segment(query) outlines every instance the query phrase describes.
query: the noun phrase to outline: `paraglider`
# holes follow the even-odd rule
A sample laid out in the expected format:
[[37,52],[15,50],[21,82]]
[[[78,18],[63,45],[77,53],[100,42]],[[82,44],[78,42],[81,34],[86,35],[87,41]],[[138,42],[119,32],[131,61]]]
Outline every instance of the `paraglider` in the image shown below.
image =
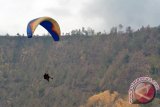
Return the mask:
[[41,18],[37,18],[32,20],[28,23],[27,30],[27,34],[28,38],[32,38],[33,35],[35,30],[36,30],[37,26],[40,25],[44,27],[51,35],[55,41],[59,41],[60,35],[61,33],[59,25],[55,20],[49,17],[39,17]]
[[[40,25],[46,29],[51,35],[52,37],[55,41],[59,41],[61,32],[60,29],[59,24],[53,19],[49,17],[41,17],[34,19],[29,22],[27,26],[27,34],[28,38],[32,38],[33,35],[35,30],[36,30],[37,26]],[[46,79],[49,83],[49,79],[53,79],[54,78],[50,77],[48,73],[46,73],[43,75],[44,79]]]

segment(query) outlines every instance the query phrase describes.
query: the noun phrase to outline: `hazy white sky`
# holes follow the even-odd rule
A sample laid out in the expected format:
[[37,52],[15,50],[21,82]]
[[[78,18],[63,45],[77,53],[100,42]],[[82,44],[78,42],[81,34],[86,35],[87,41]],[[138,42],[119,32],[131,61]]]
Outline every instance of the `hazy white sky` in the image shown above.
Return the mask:
[[[44,16],[48,16],[54,18],[59,24],[62,32],[69,32],[73,29],[84,27],[91,27],[97,31],[109,31],[111,27],[116,26],[120,24],[122,24],[125,26],[130,26],[135,29],[140,27],[143,25],[145,26],[149,24],[152,26],[156,26],[160,25],[160,0],[0,0],[0,5],[1,3],[0,10],[0,34],[4,34],[8,33],[11,34],[15,34],[19,32],[21,34],[25,34],[26,36],[26,28],[29,21],[35,18]],[[46,33],[46,32],[43,28],[39,26],[35,33],[38,34]]]

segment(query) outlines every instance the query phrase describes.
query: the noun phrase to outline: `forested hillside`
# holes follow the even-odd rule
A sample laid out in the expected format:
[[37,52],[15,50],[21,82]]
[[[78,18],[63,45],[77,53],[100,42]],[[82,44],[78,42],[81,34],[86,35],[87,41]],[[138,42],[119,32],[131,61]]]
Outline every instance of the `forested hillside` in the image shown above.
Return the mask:
[[[124,95],[128,95],[128,90],[131,82],[137,78],[141,76],[150,76],[160,84],[160,27],[156,27],[152,28],[148,27],[143,27],[136,31],[129,30],[125,32],[112,32],[109,34],[101,34],[94,36],[86,36],[78,35],[61,37],[61,39],[59,42],[55,42],[50,36],[38,37],[37,36],[30,39],[24,36],[1,36],[0,39],[0,107],[78,107],[86,103],[89,97],[106,90],[115,91],[119,93]],[[54,78],[49,82],[43,79],[43,75],[46,71]],[[151,103],[148,107],[152,107]]]

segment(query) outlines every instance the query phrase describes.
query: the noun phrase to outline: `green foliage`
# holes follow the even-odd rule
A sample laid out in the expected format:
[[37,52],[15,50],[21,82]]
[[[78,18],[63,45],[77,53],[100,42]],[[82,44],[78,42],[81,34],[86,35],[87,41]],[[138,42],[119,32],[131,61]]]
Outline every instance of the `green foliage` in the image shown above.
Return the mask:
[[128,63],[129,61],[129,55],[127,55],[129,54],[125,55],[123,63]]
[[150,73],[153,75],[156,74],[157,76],[158,72],[158,68],[157,68],[153,66],[152,65]]

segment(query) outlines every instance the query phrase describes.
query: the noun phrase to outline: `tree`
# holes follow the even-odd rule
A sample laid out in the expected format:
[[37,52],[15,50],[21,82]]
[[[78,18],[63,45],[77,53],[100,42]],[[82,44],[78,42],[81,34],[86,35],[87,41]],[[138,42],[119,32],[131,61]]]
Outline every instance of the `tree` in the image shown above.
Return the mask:
[[4,36],[10,36],[8,33]]
[[15,35],[20,36],[20,34],[18,33]]
[[126,29],[126,33],[130,36],[132,36],[132,32],[133,32],[130,26],[129,25]]
[[122,28],[123,30],[123,26],[124,25],[120,24],[118,26],[118,33],[121,33],[119,34],[123,33]]
[[117,27],[112,27],[110,31],[110,34],[114,34],[113,35],[117,34]]

